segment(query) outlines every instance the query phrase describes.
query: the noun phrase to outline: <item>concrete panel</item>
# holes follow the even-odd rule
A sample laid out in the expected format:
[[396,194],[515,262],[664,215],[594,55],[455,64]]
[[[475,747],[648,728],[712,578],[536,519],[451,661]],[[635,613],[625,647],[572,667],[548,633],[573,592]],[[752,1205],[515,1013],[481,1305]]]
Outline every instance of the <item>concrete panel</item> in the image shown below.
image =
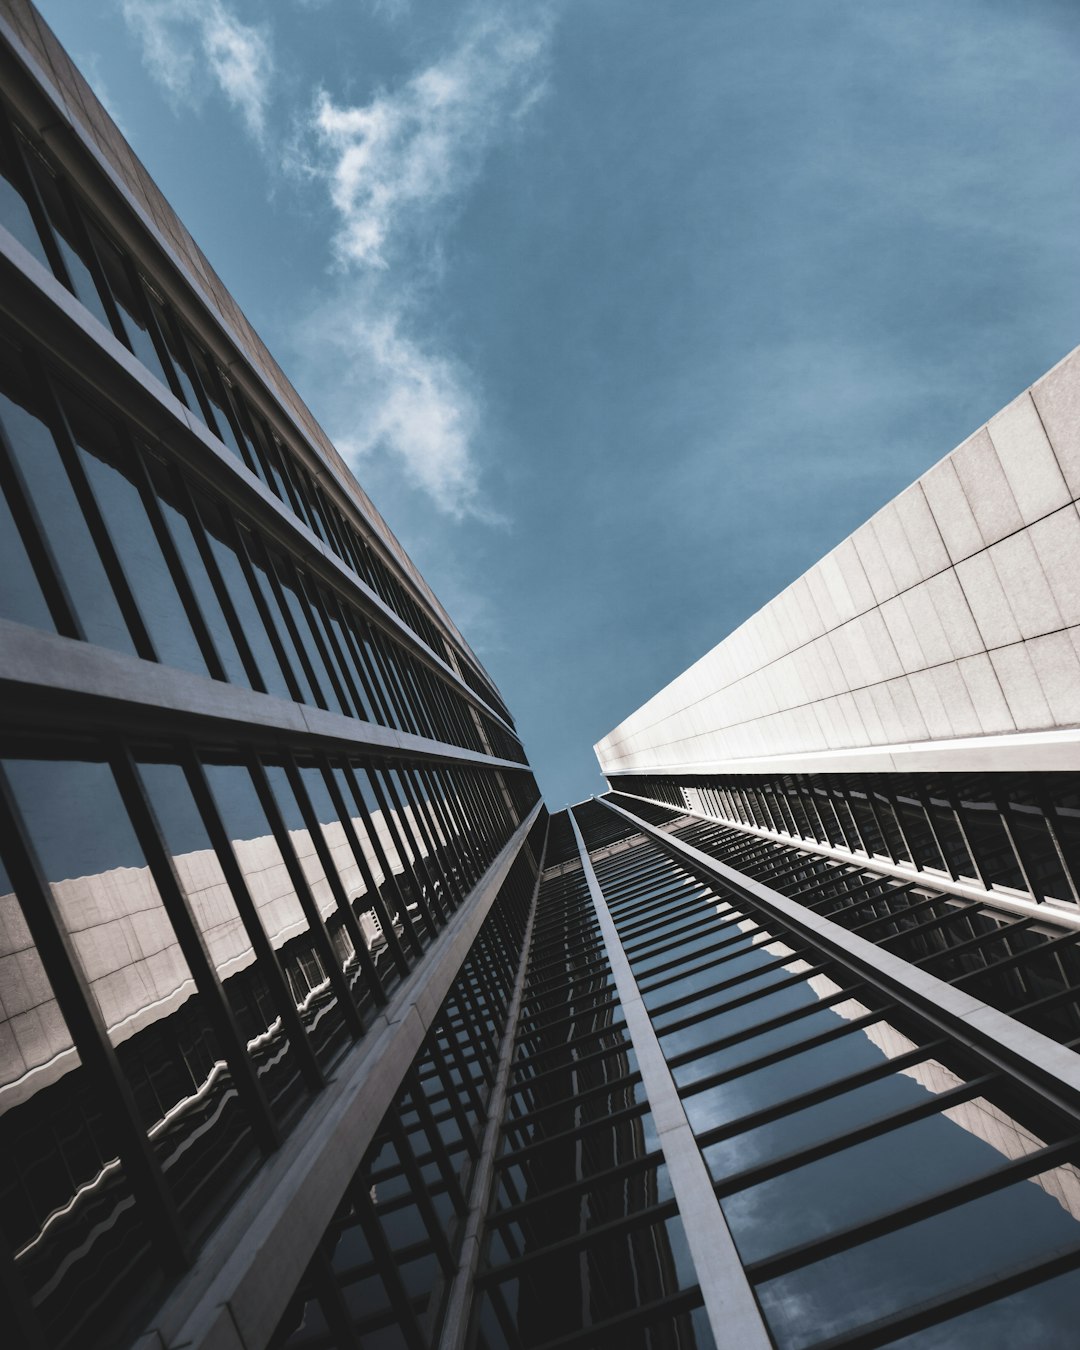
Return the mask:
[[980,550],[985,544],[951,457],[939,463],[920,480],[927,500],[950,558],[954,563]]
[[1024,394],[990,420],[987,429],[1024,523],[1029,524],[1068,503],[1071,496],[1030,394]]
[[1032,398],[1073,499],[1080,497],[1080,349],[1076,349],[1050,372],[1037,382],[1032,391]]
[[983,428],[953,452],[952,460],[962,487],[985,544],[991,544],[1022,527],[1023,521],[999,461],[987,428]]
[[[970,736],[1030,735],[1075,725],[1074,641],[1043,642],[1068,627],[1080,630],[1080,511],[1068,495],[1080,482],[1080,351],[1007,407],[714,649],[694,668],[698,701],[692,717],[675,717],[657,696],[596,745],[601,766],[612,773],[713,764],[719,771],[758,772],[797,761],[804,772],[835,767],[838,750],[871,750],[894,764],[931,760],[940,768],[971,766]],[[1032,768],[1050,763],[1041,741],[1018,741],[1015,760]],[[1060,742],[1053,762],[1079,768]]]

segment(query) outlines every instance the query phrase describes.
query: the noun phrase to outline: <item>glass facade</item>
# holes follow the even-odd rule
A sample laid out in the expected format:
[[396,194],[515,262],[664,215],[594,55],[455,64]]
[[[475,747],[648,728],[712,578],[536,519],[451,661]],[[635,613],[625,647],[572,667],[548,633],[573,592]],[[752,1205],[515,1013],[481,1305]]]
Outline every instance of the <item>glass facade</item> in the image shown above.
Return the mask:
[[[419,1201],[427,1239],[392,1205],[386,1217],[388,1250],[407,1252],[409,1298],[450,1260],[452,1207],[460,1208],[483,1109],[503,985],[512,980],[546,819],[510,715],[494,687],[382,527],[254,336],[238,341],[235,305],[183,265],[132,203],[146,184],[118,183],[80,138],[40,136],[49,92],[5,45],[0,131],[0,610],[7,650],[35,653],[4,665],[0,721],[0,1261],[5,1332],[17,1345],[78,1350],[125,1344],[189,1277],[206,1244],[281,1155],[300,1151],[387,1025],[405,1016],[499,876],[503,893],[395,1105],[396,1118],[355,1162],[382,1190],[391,1146],[410,1185],[419,1176],[404,1141],[435,1121],[434,1157],[443,1189]],[[403,1312],[401,1283],[388,1285],[391,1308]],[[412,1142],[426,1181],[429,1154]]]
[[[779,846],[653,805],[640,814],[655,831],[636,834],[624,815],[615,818],[620,844],[592,802],[575,809],[599,884],[772,1344],[781,1347],[969,1344],[968,1335],[999,1344],[1069,1345],[1073,1325],[1069,1302],[1080,1276],[1080,1118],[1061,1093],[1041,1092],[1023,1068],[965,1041],[936,1000],[902,994],[852,954],[847,958],[747,890],[706,872],[666,841],[681,841],[796,900],[808,916],[844,913],[840,896],[857,871],[803,856],[801,874]],[[892,917],[859,930],[896,952],[901,900],[916,909],[926,902],[909,889],[892,900]],[[979,998],[996,986],[993,960],[983,959]],[[999,983],[1028,974],[1027,960],[1010,961]],[[951,928],[930,906],[919,914],[937,932]],[[856,904],[864,921],[878,902],[861,891]],[[1078,933],[1042,938],[1067,953]],[[639,801],[614,793],[610,799],[634,815]],[[969,926],[963,951],[980,953],[987,944],[973,943]],[[1012,1339],[994,1340],[995,1323]]]

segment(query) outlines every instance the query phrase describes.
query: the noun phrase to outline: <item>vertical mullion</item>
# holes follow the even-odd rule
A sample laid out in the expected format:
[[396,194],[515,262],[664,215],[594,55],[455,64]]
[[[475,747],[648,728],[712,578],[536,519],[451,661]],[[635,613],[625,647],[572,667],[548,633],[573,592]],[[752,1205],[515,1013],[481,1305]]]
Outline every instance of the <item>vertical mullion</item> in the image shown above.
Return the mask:
[[326,971],[331,986],[338,1000],[346,1026],[354,1039],[359,1039],[364,1033],[363,1019],[354,1002],[318,906],[307,882],[264,768],[258,757],[252,754],[246,761],[261,804],[282,857],[293,888],[305,916],[313,943]]
[[123,434],[135,472],[136,485],[171,578],[212,678],[227,683],[227,675],[212,635],[199,606],[198,601],[172,537],[163,517],[159,500],[154,490],[146,464],[142,447],[131,443],[125,428]]
[[1026,847],[1022,844],[1009,818],[1007,799],[1000,792],[993,792],[993,799],[1002,827],[1013,853],[1015,861],[1023,879],[1025,887],[1036,901],[1041,903],[1045,898],[1040,887],[1036,883],[1034,871],[1031,867]]
[[[243,549],[249,561],[254,587],[261,593],[256,572],[261,565],[282,623],[288,633],[305,677],[318,707],[327,710],[326,699],[284,595],[271,552],[257,533],[237,522],[237,532]],[[287,660],[288,654],[276,628],[275,638]],[[301,691],[298,701],[306,704],[308,700]],[[299,689],[299,681],[294,670],[294,682]]]
[[[244,579],[252,596],[254,604],[266,631],[273,653],[279,664],[291,697],[302,705],[305,701],[297,677],[289,661],[276,623],[254,574],[254,567],[242,529],[230,510],[224,503],[219,503],[221,514],[236,545],[236,553]],[[281,601],[275,591],[275,596],[281,609]]]
[[35,383],[42,394],[47,416],[61,460],[87,527],[139,656],[157,662],[158,657],[120,560],[99,510],[83,468],[66,413],[51,381],[44,371],[37,371]]
[[[351,765],[346,761],[343,765],[343,772],[354,798],[357,809],[363,821],[378,862],[384,874],[384,885],[389,886],[395,897],[399,908],[399,916],[409,939],[409,944],[418,959],[424,950],[408,913],[407,903],[398,881],[397,876],[393,871],[368,809],[362,790]],[[361,772],[366,772],[362,765]]]
[[22,476],[9,447],[7,435],[0,426],[0,489],[7,500],[13,519],[30,561],[33,572],[41,588],[52,619],[61,635],[85,641],[86,636],[51,548],[47,534],[23,482]]
[[226,583],[221,573],[208,540],[206,526],[186,477],[176,467],[166,465],[191,531],[196,547],[247,676],[250,686],[255,692],[267,693],[267,685],[248,642]]
[[284,763],[286,774],[313,842],[345,927],[377,1003],[385,1005],[387,998],[358,922],[346,895],[316,814],[312,807],[300,774],[291,756],[285,756]]
[[0,115],[0,122],[8,133],[5,137],[10,159],[16,167],[16,174],[23,181],[14,185],[25,202],[51,268],[58,281],[74,296],[74,287],[55,236],[55,232],[35,175],[27,161],[27,154],[36,154],[35,150],[14,127],[9,124],[6,116]]
[[[403,864],[409,868],[415,879],[415,866],[410,860],[398,829],[398,824],[393,811],[388,808],[388,804],[376,771],[370,762],[364,766],[368,780],[396,849]],[[439,927],[418,885],[416,891],[416,903],[433,939],[438,934]]]
[[110,762],[133,826],[192,977],[205,1002],[208,1018],[220,1043],[239,1096],[250,1119],[261,1150],[266,1154],[277,1149],[280,1137],[235,1017],[226,997],[201,930],[193,916],[170,853],[163,840],[158,822],[129,750],[125,746],[114,752]]
[[418,765],[417,771],[425,788],[426,796],[444,841],[443,848],[450,856],[452,869],[456,869],[459,881],[458,890],[464,889],[459,882],[467,875],[459,845],[458,834],[448,813],[445,808],[437,775],[424,767]]
[[1050,796],[1041,785],[1037,776],[1033,776],[1032,784],[1036,801],[1042,811],[1052,841],[1071,891],[1071,898],[1074,903],[1080,903],[1080,857],[1076,856],[1075,851],[1062,836],[1054,823],[1055,812]]
[[325,1079],[307,1035],[277,954],[267,934],[245,880],[228,834],[219,816],[204,769],[193,751],[185,756],[184,767],[193,796],[218,859],[278,1013],[296,1054],[302,1075],[309,1089],[317,1090],[325,1086]]
[[164,1268],[176,1274],[190,1265],[190,1252],[176,1205],[145,1130],[141,1126],[137,1104],[122,1069],[104,1021],[48,883],[26,839],[18,809],[4,773],[0,769],[0,824],[5,842],[5,858],[14,891],[21,899],[24,918],[79,1056],[86,1067],[98,1100],[115,1128],[117,1151]]
[[[431,908],[437,913],[443,927],[449,919],[449,911],[439,895],[436,875],[428,863],[429,854],[423,852],[423,835],[416,825],[409,820],[409,812],[395,781],[393,770],[388,766],[382,770],[387,797],[394,808],[403,838],[407,841],[414,855],[412,865],[414,873],[421,870],[431,896]],[[417,814],[412,810],[413,822]]]
[[363,878],[370,904],[376,913],[395,962],[402,976],[408,973],[409,964],[379,891],[348,809],[329,763],[324,761],[319,765],[334,807],[338,811],[341,824]]

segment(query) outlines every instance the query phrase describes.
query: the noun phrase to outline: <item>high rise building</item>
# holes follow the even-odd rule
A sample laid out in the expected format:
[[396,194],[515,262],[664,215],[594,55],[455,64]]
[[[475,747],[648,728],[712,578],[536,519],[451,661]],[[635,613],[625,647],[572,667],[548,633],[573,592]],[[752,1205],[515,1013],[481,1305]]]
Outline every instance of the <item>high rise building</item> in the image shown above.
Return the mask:
[[499,692],[48,29],[26,0],[0,0],[0,1256],[4,1342],[44,1350],[436,1350],[589,1350],[593,1347],[1073,1346],[1080,1281],[1080,1072],[1080,789],[1076,775],[1080,546],[1080,364],[1074,355],[597,747],[611,792],[549,818]]

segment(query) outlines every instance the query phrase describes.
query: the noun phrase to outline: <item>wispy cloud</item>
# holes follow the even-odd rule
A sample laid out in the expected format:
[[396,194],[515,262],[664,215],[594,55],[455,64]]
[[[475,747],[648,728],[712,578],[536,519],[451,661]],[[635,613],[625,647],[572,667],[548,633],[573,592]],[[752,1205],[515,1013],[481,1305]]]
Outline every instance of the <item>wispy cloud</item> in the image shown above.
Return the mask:
[[408,300],[394,294],[383,275],[354,277],[308,319],[300,336],[307,364],[317,380],[319,370],[333,370],[333,385],[327,396],[333,423],[329,429],[337,447],[353,465],[376,454],[390,455],[410,486],[423,492],[446,515],[458,521],[469,517],[494,524],[502,519],[484,500],[474,448],[483,409],[470,372],[448,352],[442,352],[416,338],[411,330],[415,322]]
[[550,8],[538,3],[525,15],[488,6],[473,9],[451,50],[392,89],[382,90],[361,106],[347,106],[320,90],[309,120],[301,168],[326,187],[339,223],[332,245],[344,282],[332,308],[319,314],[320,341],[332,343],[351,376],[333,394],[336,440],[356,458],[380,452],[396,458],[408,480],[449,516],[499,522],[503,518],[484,501],[478,445],[483,401],[471,372],[450,353],[416,334],[427,316],[426,304],[446,235],[493,147],[507,136],[543,93],[552,21]]
[[[375,455],[389,456],[407,480],[450,518],[506,523],[481,490],[482,395],[474,375],[454,354],[422,332],[430,327],[430,299],[437,286],[447,235],[494,146],[504,141],[544,92],[554,11],[553,0],[540,0],[526,9],[492,0],[471,4],[445,53],[360,105],[342,102],[324,88],[308,99],[287,145],[268,146],[268,117],[275,60],[267,27],[244,23],[224,0],[120,0],[126,20],[141,42],[147,68],[172,96],[198,107],[215,84],[240,114],[248,130],[285,168],[306,178],[306,191],[321,184],[336,221],[329,243],[336,267],[332,300],[322,303],[312,323],[303,326],[302,352],[335,441],[354,461]],[[372,0],[385,18],[400,16],[406,0]],[[333,367],[332,387],[321,375]]]
[[359,108],[338,105],[323,91],[318,99],[312,124],[318,140],[315,163],[331,187],[332,199],[343,224],[336,243],[342,259],[370,266],[386,266],[388,248],[415,228],[441,229],[479,173],[487,152],[538,98],[543,88],[550,23],[540,6],[525,22],[502,11],[476,13],[457,46],[442,59],[419,71],[397,89],[380,93]]
[[274,61],[269,34],[265,26],[246,24],[220,0],[120,0],[124,17],[141,42],[144,60],[154,77],[177,99],[200,105],[210,86],[215,84],[240,114],[250,134],[262,143],[266,132],[266,119]]

